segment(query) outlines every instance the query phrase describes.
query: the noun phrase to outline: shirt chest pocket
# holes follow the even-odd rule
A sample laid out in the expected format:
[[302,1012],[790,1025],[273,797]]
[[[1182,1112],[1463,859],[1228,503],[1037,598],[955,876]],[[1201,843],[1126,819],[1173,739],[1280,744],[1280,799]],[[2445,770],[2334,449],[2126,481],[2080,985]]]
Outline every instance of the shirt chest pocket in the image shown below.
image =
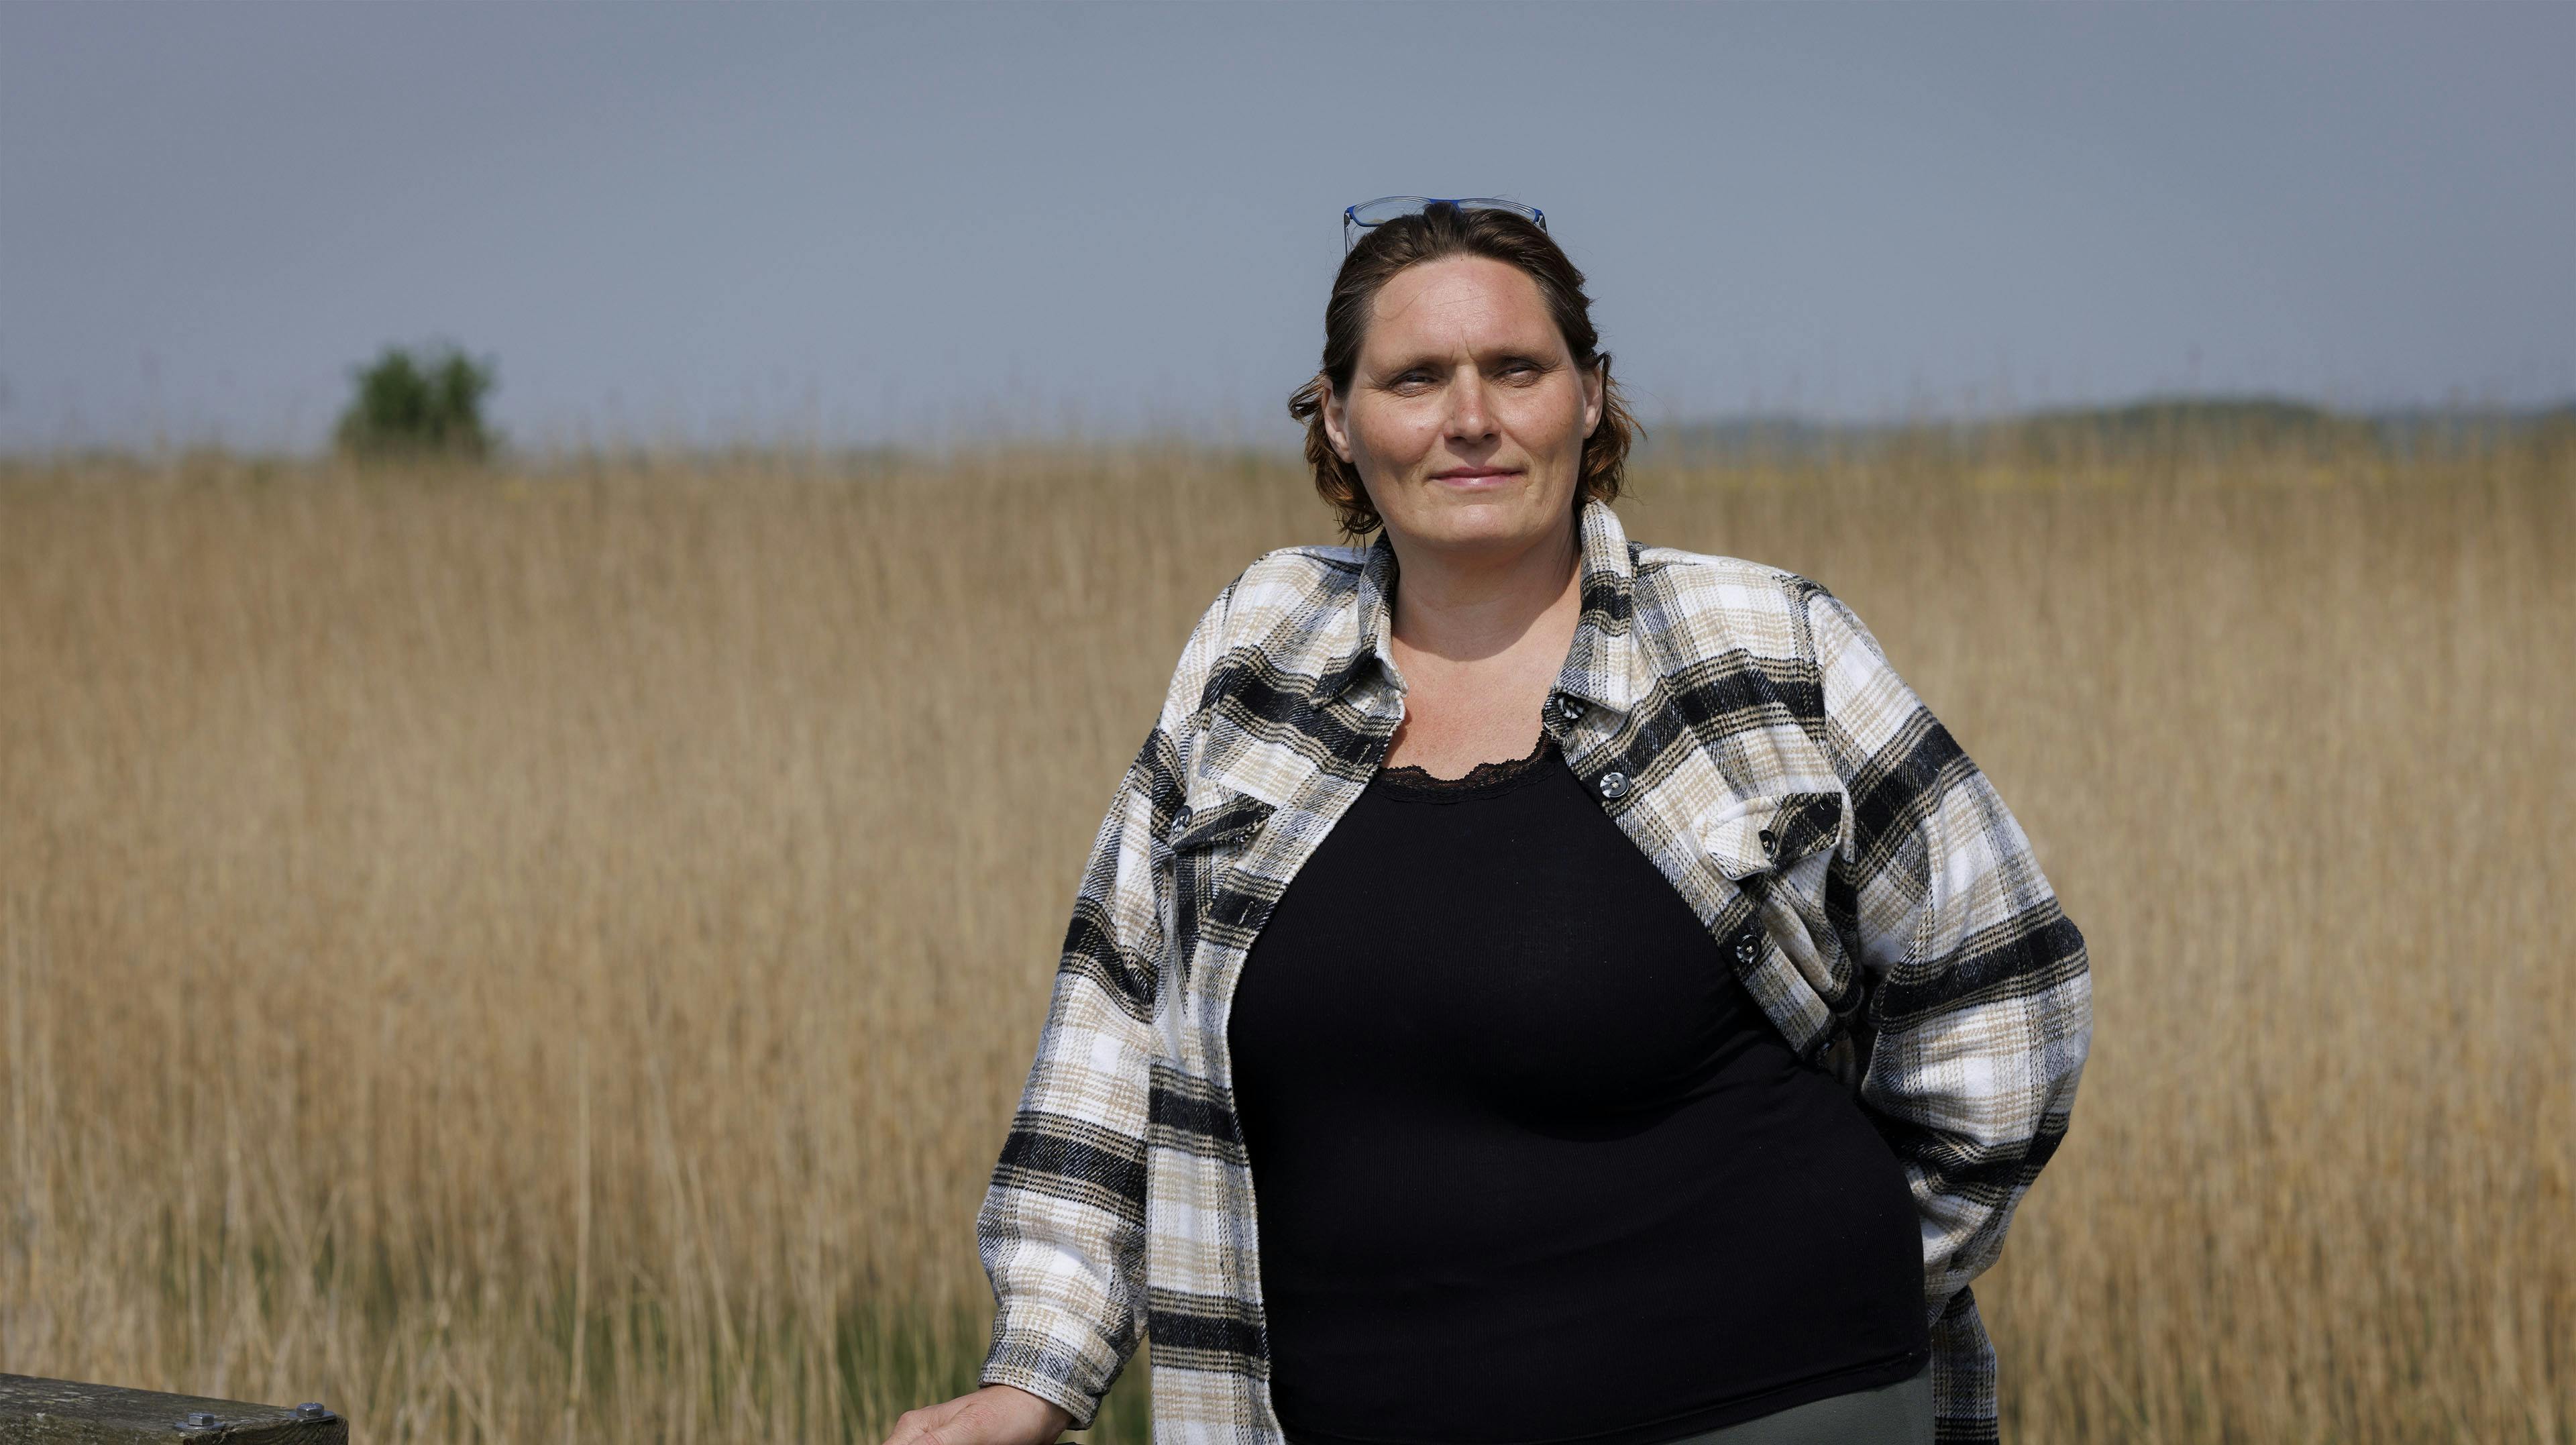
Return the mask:
[[1737,961],[1747,970],[1769,969],[1784,959],[1815,999],[1817,1034],[1825,1038],[1847,1026],[1862,996],[1827,903],[1830,868],[1845,830],[1846,808],[1842,794],[1830,792],[1787,792],[1732,799],[1698,821],[1697,836],[1711,864],[1746,895],[1762,926],[1756,952]]
[[1760,877],[1788,878],[1797,874],[1813,859],[1818,873],[1841,837],[1844,809],[1841,794],[1826,792],[1791,792],[1738,799],[1701,819],[1697,829],[1703,846],[1720,871],[1739,885]]
[[1269,801],[1221,788],[1195,798],[1175,814],[1167,831],[1170,866],[1167,930],[1169,979],[1177,990],[1186,992],[1194,963],[1207,945],[1228,942],[1231,933],[1248,933],[1246,911],[1251,892],[1227,882],[1257,840],[1276,807]]

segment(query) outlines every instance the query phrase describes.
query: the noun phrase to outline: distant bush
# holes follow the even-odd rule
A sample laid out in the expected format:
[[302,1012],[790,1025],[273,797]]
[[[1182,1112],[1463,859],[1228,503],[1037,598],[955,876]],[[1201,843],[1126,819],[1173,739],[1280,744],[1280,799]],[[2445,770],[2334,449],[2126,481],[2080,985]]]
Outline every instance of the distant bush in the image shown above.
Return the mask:
[[356,392],[336,425],[336,442],[343,451],[359,456],[436,455],[481,460],[497,446],[498,439],[481,418],[482,401],[496,383],[492,363],[476,360],[449,346],[427,349],[417,355],[403,347],[388,346],[374,363],[352,369]]

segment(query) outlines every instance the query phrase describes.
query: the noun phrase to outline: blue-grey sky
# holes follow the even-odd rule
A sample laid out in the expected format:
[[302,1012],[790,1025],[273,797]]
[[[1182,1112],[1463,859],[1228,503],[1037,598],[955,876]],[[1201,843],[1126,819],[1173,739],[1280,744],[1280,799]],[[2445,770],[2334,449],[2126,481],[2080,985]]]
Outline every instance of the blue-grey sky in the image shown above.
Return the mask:
[[1343,204],[1390,193],[1503,194],[1538,204],[1591,282],[1617,371],[1646,419],[1783,409],[1850,417],[2112,399],[2180,389],[2290,392],[2346,405],[2560,399],[2576,383],[2576,5],[2245,6],[928,6],[65,4],[0,4],[0,449],[173,440],[307,447],[324,437],[355,364],[387,342],[452,338],[499,361],[496,413],[517,439],[890,439],[1156,429],[1285,441],[1284,396],[1314,365]]

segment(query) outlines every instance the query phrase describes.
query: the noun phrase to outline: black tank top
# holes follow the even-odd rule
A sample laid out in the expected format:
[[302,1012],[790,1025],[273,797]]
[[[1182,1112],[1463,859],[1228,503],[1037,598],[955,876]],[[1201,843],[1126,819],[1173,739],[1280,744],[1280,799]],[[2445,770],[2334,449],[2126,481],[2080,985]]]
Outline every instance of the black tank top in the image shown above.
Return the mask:
[[1255,1184],[1273,1396],[1285,1430],[1297,1442],[1574,1442],[1613,1445],[1670,1440],[1828,1396],[1908,1380],[1928,1359],[1919,1226],[1898,1163],[1846,1088],[1795,1056],[1744,991],[1720,947],[1669,883],[1611,821],[1543,736],[1534,754],[1448,783],[1411,768],[1383,769],[1292,880],[1249,952],[1229,1021],[1235,1094]]

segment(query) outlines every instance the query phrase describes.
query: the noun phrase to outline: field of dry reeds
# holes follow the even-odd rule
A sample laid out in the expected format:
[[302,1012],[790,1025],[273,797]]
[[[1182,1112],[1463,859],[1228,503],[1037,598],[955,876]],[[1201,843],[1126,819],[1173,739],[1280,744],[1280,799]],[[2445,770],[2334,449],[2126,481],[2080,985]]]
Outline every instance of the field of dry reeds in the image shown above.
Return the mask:
[[[1285,461],[1185,449],[1027,449],[907,463],[777,456],[370,473],[225,459],[19,461],[0,469],[0,1370],[338,1407],[367,1442],[871,1441],[898,1410],[971,1380],[986,1303],[969,1224],[1036,1035],[1079,861],[1197,610],[1259,550],[1330,537],[1325,513]],[[1980,1295],[2003,1358],[2007,1438],[2075,1442],[2576,1441],[2576,449],[2562,435],[2405,458],[2372,448],[1892,446],[1826,460],[1647,466],[1620,512],[1633,537],[1797,568],[1850,601],[2014,807],[2093,952],[2098,1034],[2071,1131]],[[1098,1433],[1142,1437],[1138,1368]]]

